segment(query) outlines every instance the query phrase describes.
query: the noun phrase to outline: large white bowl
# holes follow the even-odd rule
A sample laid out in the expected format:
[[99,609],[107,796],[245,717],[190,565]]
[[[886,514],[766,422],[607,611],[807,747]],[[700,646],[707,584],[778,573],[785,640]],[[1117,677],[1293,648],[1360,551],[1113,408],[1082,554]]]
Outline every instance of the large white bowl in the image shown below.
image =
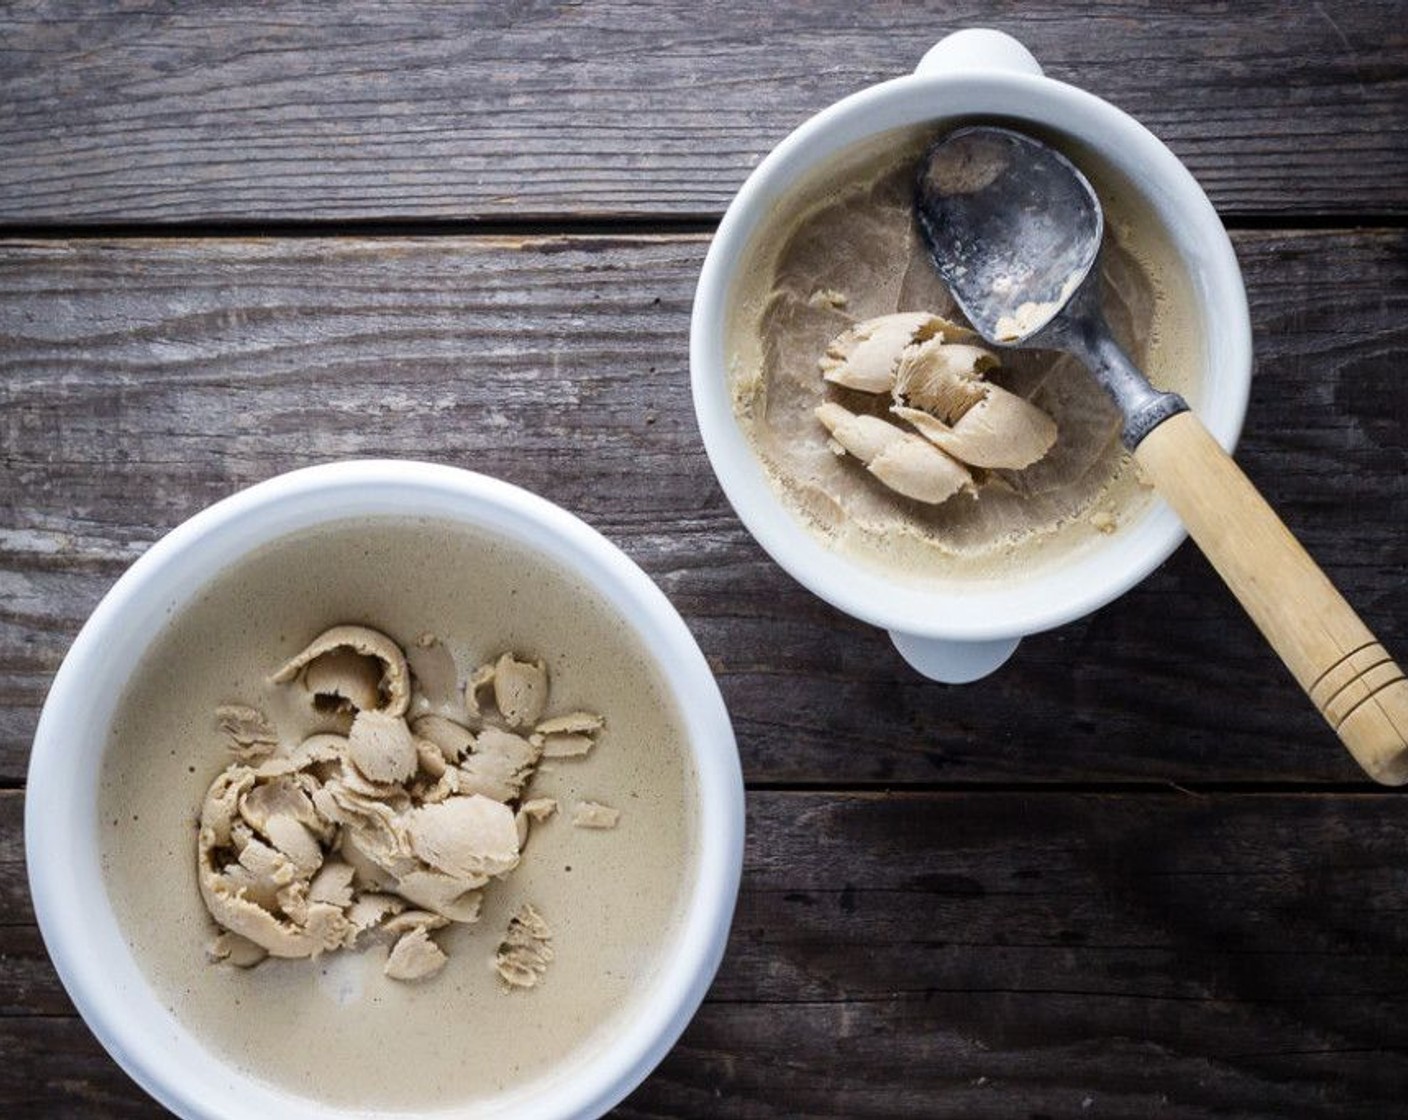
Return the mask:
[[728,382],[729,301],[753,242],[778,215],[778,201],[836,157],[893,129],[951,121],[1000,118],[1064,135],[1094,152],[1141,193],[1168,232],[1187,271],[1204,326],[1198,413],[1216,439],[1231,451],[1240,431],[1251,386],[1251,333],[1246,297],[1234,251],[1214,208],[1186,168],[1157,138],[1127,114],[1085,91],[1043,76],[1040,66],[1020,43],[999,32],[974,29],[952,34],[927,53],[915,73],[865,89],[818,113],[778,144],[751,174],[727,210],[705,260],[696,293],[690,333],[690,367],[696,416],[712,467],[740,519],[768,553],[798,581],[842,611],[890,631],[898,650],[916,669],[935,679],[959,684],[989,674],[1011,655],[1021,637],[1058,626],[1097,609],[1142,580],[1183,541],[1184,528],[1166,504],[1074,559],[1023,578],[957,590],[898,585],[881,572],[829,549],[785,507],[733,414]]
[[474,1116],[586,1117],[599,1115],[624,1098],[666,1054],[698,1008],[722,958],[739,884],[744,832],[743,787],[734,736],[717,684],[687,627],[659,589],[628,557],[577,518],[537,496],[494,479],[448,467],[401,461],[354,461],[294,471],[245,490],[197,514],[157,543],[120,578],[82,628],[57,675],[38,724],[28,776],[25,828],[29,880],[38,921],[49,953],[72,1000],[101,1043],[138,1083],[171,1111],[188,1118],[339,1118],[357,1114],[281,1093],[229,1066],[194,1037],[161,1005],[141,972],[108,905],[100,863],[97,759],[126,680],[170,614],[243,556],[280,537],[312,526],[353,517],[426,517],[446,520],[517,541],[558,562],[598,591],[635,630],[658,666],[682,717],[697,778],[694,882],[674,940],[650,988],[637,993],[618,1033],[566,1083],[558,1079],[473,1109]]

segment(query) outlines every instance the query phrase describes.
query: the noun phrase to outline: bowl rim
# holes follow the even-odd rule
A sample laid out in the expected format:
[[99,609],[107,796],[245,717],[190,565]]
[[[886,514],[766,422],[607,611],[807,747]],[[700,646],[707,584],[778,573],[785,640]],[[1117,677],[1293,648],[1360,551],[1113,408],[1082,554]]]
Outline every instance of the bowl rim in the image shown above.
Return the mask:
[[[374,1115],[320,1104],[238,1073],[162,1010],[122,940],[110,941],[116,922],[104,888],[96,922],[79,884],[101,874],[95,809],[85,824],[81,806],[95,802],[100,767],[89,767],[90,782],[74,782],[72,762],[85,725],[101,727],[99,754],[117,697],[101,718],[85,689],[106,653],[152,603],[179,606],[250,551],[301,529],[362,516],[437,516],[514,538],[582,578],[635,630],[675,700],[686,734],[696,796],[692,886],[683,900],[670,946],[650,984],[634,995],[620,1031],[560,1074],[497,1100],[474,1102],[437,1113],[449,1117],[469,1108],[477,1116],[520,1112],[527,1102],[539,1116],[597,1116],[624,1098],[660,1062],[698,1009],[723,957],[741,878],[745,799],[736,742],[719,687],[694,637],[666,596],[634,561],[581,519],[527,490],[465,469],[405,460],[352,460],[295,470],[240,491],[196,513],[152,545],[105,594],[69,648],[41,711],[29,765],[25,807],[26,864],[36,917],[52,962],[81,1015],[103,1046],[150,1095],[179,1116],[207,1118],[246,1116],[254,1103],[268,1117]],[[114,978],[130,966],[159,1015],[134,1005]],[[212,561],[215,552],[243,534],[247,543]],[[205,1059],[192,1067],[189,1050]]]
[[[1187,534],[1172,510],[1160,499],[1134,524],[1021,581],[970,581],[948,587],[897,582],[876,568],[829,548],[804,527],[779,496],[731,410],[726,337],[734,272],[773,208],[801,179],[844,151],[893,130],[959,118],[1002,117],[1060,132],[1091,146],[1133,183],[1137,166],[1157,188],[1156,206],[1176,212],[1198,252],[1191,279],[1209,336],[1216,330],[1222,343],[1198,413],[1220,444],[1231,452],[1240,434],[1250,394],[1252,359],[1251,326],[1245,290],[1231,241],[1210,201],[1186,167],[1149,130],[1117,107],[1077,87],[1038,74],[961,72],[905,75],[856,92],[807,119],[764,157],[731,201],[707,252],[696,290],[690,329],[691,390],[697,422],[712,469],[739,518],[764,550],[797,581],[844,613],[895,632],[956,641],[996,641],[1045,631],[1094,611],[1144,579],[1172,553]],[[1118,159],[1112,154],[1110,137],[1119,137]]]

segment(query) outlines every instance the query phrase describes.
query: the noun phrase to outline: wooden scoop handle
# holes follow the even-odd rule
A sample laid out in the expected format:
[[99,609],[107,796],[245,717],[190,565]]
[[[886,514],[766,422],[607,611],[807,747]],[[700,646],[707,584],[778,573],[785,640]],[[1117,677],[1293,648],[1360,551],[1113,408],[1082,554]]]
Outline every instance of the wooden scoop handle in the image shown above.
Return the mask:
[[1191,535],[1353,756],[1374,780],[1393,786],[1408,782],[1408,679],[1235,463],[1192,412],[1183,412],[1156,426],[1135,449],[1135,457],[1157,489],[1179,515]]

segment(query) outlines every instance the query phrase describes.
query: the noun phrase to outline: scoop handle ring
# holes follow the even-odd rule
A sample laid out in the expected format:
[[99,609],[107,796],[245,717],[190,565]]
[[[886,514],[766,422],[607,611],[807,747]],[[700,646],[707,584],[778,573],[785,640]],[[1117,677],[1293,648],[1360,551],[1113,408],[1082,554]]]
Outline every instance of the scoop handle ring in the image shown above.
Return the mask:
[[1388,786],[1408,783],[1408,678],[1248,479],[1192,412],[1179,412],[1152,429],[1134,450],[1134,457],[1159,492],[1177,512],[1193,538],[1352,755],[1370,777]]

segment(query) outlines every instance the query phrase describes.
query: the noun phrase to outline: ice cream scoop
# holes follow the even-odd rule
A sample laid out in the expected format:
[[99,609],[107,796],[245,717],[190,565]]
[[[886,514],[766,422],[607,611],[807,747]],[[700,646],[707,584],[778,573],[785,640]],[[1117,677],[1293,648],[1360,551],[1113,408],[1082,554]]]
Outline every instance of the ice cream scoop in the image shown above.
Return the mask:
[[920,169],[916,201],[918,220],[934,263],[972,327],[995,346],[1065,350],[1083,361],[1124,415],[1123,442],[1351,753],[1370,776],[1388,785],[1408,783],[1408,678],[1180,396],[1155,389],[1113,338],[1102,312],[1098,262],[1104,229],[1103,210],[1090,182],[1068,159],[1037,139],[1009,129],[982,126],[957,129],[931,147]]

